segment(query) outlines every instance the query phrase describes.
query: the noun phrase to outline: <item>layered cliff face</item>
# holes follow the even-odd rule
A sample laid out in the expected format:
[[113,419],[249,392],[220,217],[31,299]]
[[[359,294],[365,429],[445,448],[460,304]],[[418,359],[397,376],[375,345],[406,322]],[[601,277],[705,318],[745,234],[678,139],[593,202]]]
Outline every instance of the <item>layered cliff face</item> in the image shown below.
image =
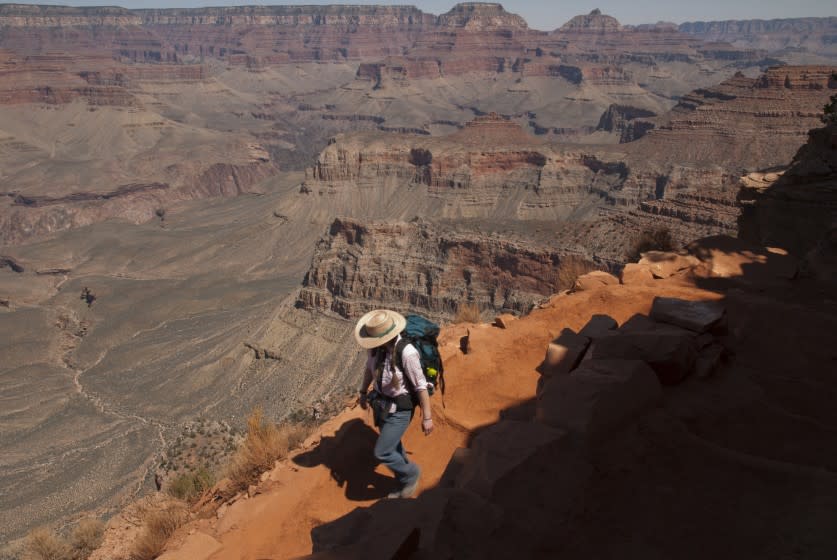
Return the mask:
[[531,247],[490,235],[454,233],[425,221],[403,222],[364,222],[340,218],[331,225],[328,235],[318,245],[298,299],[298,307],[335,312],[346,318],[355,318],[374,308],[391,308],[405,311],[419,309],[439,316],[450,315],[464,302],[476,303],[482,310],[528,312],[534,303],[558,290],[571,287],[571,271],[562,272],[562,267],[573,267],[573,271],[595,266],[576,255]]
[[703,161],[726,165],[742,162],[755,169],[787,164],[801,144],[805,142],[807,131],[818,126],[823,107],[837,86],[832,76],[837,67],[831,66],[772,67],[755,79],[739,74],[716,87],[697,90],[682,98],[665,123],[650,132],[642,142],[667,159],[683,162],[690,161]]
[[837,52],[834,37],[837,32],[837,17],[828,18],[803,18],[760,20],[734,20],[684,23],[679,26],[679,30],[693,35],[707,41],[724,41],[738,46],[776,51],[795,51],[800,56],[819,55],[833,57]]
[[350,200],[356,193],[373,189],[400,192],[410,199],[414,213],[426,212],[440,218],[520,219],[524,220],[563,219],[579,209],[588,201],[624,181],[627,172],[623,164],[602,162],[589,152],[567,148],[557,150],[524,133],[517,125],[494,114],[473,120],[461,130],[443,138],[428,138],[411,136],[383,139],[370,135],[355,135],[337,140],[323,151],[314,166],[307,171],[303,190],[322,196]]
[[407,196],[416,213],[426,212],[443,219],[472,219],[557,220],[559,230],[553,243],[585,248],[589,254],[617,261],[624,256],[625,241],[647,230],[669,229],[676,243],[685,243],[696,237],[721,233],[736,235],[739,215],[738,194],[742,161],[758,170],[788,163],[810,127],[815,126],[834,85],[830,67],[784,67],[771,69],[757,78],[736,77],[718,86],[689,94],[672,113],[659,117],[637,107],[613,106],[600,119],[601,133],[618,134],[624,143],[617,148],[560,146],[525,134],[515,124],[496,116],[480,117],[446,138],[404,137],[383,141],[368,135],[340,137],[321,154],[315,166],[308,170],[304,189],[319,196],[348,200],[376,189]]

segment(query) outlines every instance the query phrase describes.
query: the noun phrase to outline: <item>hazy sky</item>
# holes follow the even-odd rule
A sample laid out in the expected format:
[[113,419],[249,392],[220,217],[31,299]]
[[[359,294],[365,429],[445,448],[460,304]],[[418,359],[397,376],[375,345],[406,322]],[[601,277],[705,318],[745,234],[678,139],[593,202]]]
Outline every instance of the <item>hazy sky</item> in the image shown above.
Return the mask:
[[[532,28],[546,30],[557,28],[575,15],[587,13],[596,7],[625,24],[652,23],[659,21],[673,21],[679,23],[684,21],[734,19],[764,19],[815,16],[837,16],[837,4],[832,0],[695,0],[687,1],[665,0],[648,0],[633,2],[622,0],[520,0],[501,2],[507,10],[523,16]],[[27,2],[20,3],[55,4],[79,6],[117,5],[129,8],[190,7],[257,4],[261,5],[292,4],[386,4],[391,2],[359,0],[348,2],[338,2],[326,0],[301,0],[297,2],[207,0],[94,0]],[[424,11],[436,14],[448,11],[456,2],[452,0],[417,0],[413,2],[394,2],[390,3],[415,5]]]

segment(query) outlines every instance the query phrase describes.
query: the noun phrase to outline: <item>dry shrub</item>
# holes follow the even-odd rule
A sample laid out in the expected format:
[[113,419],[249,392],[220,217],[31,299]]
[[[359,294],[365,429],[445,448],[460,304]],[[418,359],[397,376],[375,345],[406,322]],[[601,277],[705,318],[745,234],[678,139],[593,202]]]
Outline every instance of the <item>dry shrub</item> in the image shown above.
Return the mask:
[[456,314],[453,323],[481,323],[481,311],[479,307],[476,303],[462,303],[458,305]]
[[288,445],[289,450],[292,450],[301,446],[304,441],[311,434],[311,427],[300,424],[288,424],[281,427],[287,433]]
[[144,529],[135,543],[129,560],[152,560],[160,555],[163,551],[166,543],[176,530],[188,520],[188,512],[182,505],[176,504],[160,509],[147,509],[142,512]]
[[25,552],[23,558],[26,560],[74,560],[73,551],[71,545],[64,539],[49,529],[44,528],[40,528],[32,531],[27,538]]
[[592,262],[576,255],[567,255],[561,259],[558,268],[558,290],[572,289],[578,277],[582,275],[598,269],[598,267]]
[[650,251],[671,251],[675,249],[675,243],[668,228],[657,228],[642,231],[634,240],[626,256],[627,262],[635,262],[640,259],[642,253]]
[[78,560],[85,560],[101,545],[104,534],[104,523],[97,519],[89,518],[81,521],[73,530],[70,538],[70,542],[75,554],[74,558]]
[[104,524],[96,519],[84,519],[74,528],[69,541],[51,530],[44,528],[34,530],[27,537],[23,558],[27,560],[86,560],[96,548],[100,546],[104,531]]
[[205,467],[201,467],[195,471],[182,474],[175,478],[168,486],[167,492],[174,497],[190,502],[194,501],[215,484],[215,478],[212,472]]
[[286,457],[290,449],[299,445],[306,438],[306,430],[303,426],[295,424],[287,424],[279,426],[264,419],[263,411],[258,407],[253,410],[247,421],[247,434],[244,441],[231,458],[227,470],[227,476],[237,488],[243,489],[256,482],[262,473],[272,468],[275,461]]

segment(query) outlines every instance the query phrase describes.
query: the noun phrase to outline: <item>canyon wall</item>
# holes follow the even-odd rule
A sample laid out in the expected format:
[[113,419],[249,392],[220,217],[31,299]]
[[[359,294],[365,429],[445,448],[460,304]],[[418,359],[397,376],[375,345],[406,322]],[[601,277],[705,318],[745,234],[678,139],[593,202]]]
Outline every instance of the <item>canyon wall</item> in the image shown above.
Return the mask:
[[680,25],[679,30],[707,41],[722,41],[739,46],[770,50],[809,51],[816,54],[833,56],[837,51],[837,44],[834,39],[837,34],[837,17],[826,17],[822,18],[795,18],[764,20],[759,19],[698,22],[687,22]]
[[559,290],[571,287],[571,272],[561,270],[568,267],[595,266],[579,256],[546,249],[539,249],[503,239],[498,236],[454,233],[422,220],[410,222],[365,222],[349,219],[336,219],[317,247],[297,302],[298,307],[334,312],[349,320],[373,309],[383,307],[406,311],[419,309],[437,316],[451,316],[462,303],[474,303],[484,310],[526,313],[538,301]]

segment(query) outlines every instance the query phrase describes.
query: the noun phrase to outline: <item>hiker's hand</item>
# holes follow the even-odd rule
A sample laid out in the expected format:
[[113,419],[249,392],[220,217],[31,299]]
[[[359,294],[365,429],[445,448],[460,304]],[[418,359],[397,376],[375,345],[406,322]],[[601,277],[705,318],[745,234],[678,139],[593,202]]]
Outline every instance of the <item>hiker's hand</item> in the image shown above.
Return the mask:
[[422,422],[422,429],[425,435],[430,435],[434,428],[432,419],[423,419]]
[[368,408],[368,404],[367,395],[365,392],[361,392],[358,399],[358,403],[363,410],[367,410]]

